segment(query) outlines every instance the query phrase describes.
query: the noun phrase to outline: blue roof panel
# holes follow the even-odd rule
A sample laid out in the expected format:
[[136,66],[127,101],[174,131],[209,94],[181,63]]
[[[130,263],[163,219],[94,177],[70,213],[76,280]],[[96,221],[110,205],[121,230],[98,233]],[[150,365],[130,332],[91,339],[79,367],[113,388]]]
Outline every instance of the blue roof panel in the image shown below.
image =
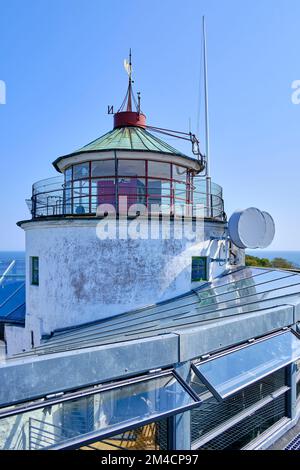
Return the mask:
[[0,322],[9,323],[25,323],[25,283],[22,279],[17,281],[7,281],[0,285]]

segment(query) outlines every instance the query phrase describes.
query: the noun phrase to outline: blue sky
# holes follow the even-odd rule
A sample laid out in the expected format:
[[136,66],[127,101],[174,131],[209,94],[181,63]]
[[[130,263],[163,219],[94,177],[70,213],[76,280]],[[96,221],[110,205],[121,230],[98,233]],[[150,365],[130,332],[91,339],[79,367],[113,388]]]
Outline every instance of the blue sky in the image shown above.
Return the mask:
[[[24,249],[24,233],[14,223],[29,216],[24,200],[31,195],[31,183],[55,175],[51,162],[60,155],[70,152],[108,131],[112,126],[112,117],[106,115],[107,104],[119,105],[124,97],[127,78],[122,64],[130,46],[133,51],[135,86],[142,94],[142,106],[149,124],[187,131],[191,119],[193,129],[197,129],[197,122],[201,34],[201,18],[204,13],[207,21],[211,142],[211,171],[213,180],[223,186],[226,210],[229,215],[237,208],[256,206],[271,213],[277,225],[276,239],[269,249],[300,250],[298,207],[299,203],[300,147],[300,107],[291,102],[292,82],[300,78],[299,59],[299,28],[300,4],[298,0],[264,0],[260,1],[216,0],[147,0],[0,0],[0,79],[5,81],[7,89],[7,104],[0,106],[0,193],[1,202],[0,250]],[[172,145],[183,148],[178,142],[170,141]],[[203,136],[203,112],[200,131]]]

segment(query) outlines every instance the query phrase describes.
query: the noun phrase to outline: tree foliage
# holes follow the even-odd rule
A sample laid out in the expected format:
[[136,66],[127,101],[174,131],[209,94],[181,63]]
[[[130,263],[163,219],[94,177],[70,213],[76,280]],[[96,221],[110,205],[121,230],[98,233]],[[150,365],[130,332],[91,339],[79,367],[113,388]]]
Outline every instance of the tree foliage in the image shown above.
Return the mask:
[[266,258],[261,258],[253,256],[247,255],[246,256],[246,266],[268,267],[274,268],[289,269],[294,269],[295,265],[291,262],[283,258],[277,257],[272,260],[270,260]]

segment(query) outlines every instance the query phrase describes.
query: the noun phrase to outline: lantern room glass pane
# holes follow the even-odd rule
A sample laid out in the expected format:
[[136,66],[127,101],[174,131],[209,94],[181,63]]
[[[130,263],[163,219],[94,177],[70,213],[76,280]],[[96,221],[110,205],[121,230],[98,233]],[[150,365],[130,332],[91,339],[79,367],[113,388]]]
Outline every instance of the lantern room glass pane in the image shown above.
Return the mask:
[[178,181],[182,181],[186,182],[187,180],[187,169],[183,167],[175,165],[173,165],[173,179]]
[[89,195],[89,188],[90,180],[88,179],[83,180],[77,181],[73,183],[73,190],[74,196],[83,195]]
[[149,161],[148,164],[148,176],[151,177],[156,177],[162,179],[167,178],[165,179],[170,179],[171,177],[171,166],[169,163],[159,162]]
[[103,178],[91,181],[92,189],[91,187],[92,195],[92,212],[96,212],[97,207],[101,204],[109,204],[115,206],[116,196],[116,183],[114,178]]
[[83,178],[88,178],[89,176],[89,162],[85,162],[87,163],[83,163],[76,165],[73,166],[73,179],[75,180]]
[[110,176],[114,176],[115,174],[115,160],[104,160],[102,161],[95,161],[91,163],[91,176],[93,177]]
[[118,183],[118,190],[119,202],[121,197],[127,197],[127,208],[134,204],[146,204],[146,183],[145,179],[139,178],[127,178],[119,178]]
[[89,197],[87,196],[84,196],[80,197],[74,197],[73,200],[74,213],[77,215],[85,214],[90,212],[89,203]]
[[296,361],[300,358],[300,341],[298,337],[290,331],[277,335],[242,348],[206,362],[197,364],[196,366],[199,376],[210,389],[219,399],[223,399],[231,395],[239,390],[289,364]]
[[65,213],[67,214],[71,214],[72,212],[72,191],[71,182],[66,182],[65,189]]
[[186,184],[184,183],[174,182],[174,192],[175,198],[182,199],[185,201],[187,197],[187,193]]
[[69,167],[69,168],[65,170],[65,182],[67,183],[71,181],[72,179],[72,167]]
[[[148,179],[148,191],[147,189],[148,196],[148,207],[152,213],[158,213],[156,212],[167,214],[165,213],[170,213],[170,206],[171,184],[169,181],[158,180],[154,180]],[[159,211],[156,206],[160,206]]]
[[148,179],[148,193],[149,197],[154,196],[170,196],[171,190],[171,185],[169,181],[155,180]]
[[100,437],[106,434],[115,432],[131,426],[155,420],[168,414],[174,414],[196,406],[198,402],[191,392],[179,382],[172,372],[164,375],[122,385],[106,390],[54,404],[44,404],[39,408],[6,417],[0,418],[0,426],[7,431],[0,438],[0,449],[33,449],[54,448],[58,446],[65,447],[72,440],[76,439],[77,443],[82,443],[90,437]]
[[89,202],[90,200],[89,194],[90,195],[90,186],[89,180],[81,180],[73,183],[73,207],[74,213],[78,215],[88,213],[90,212]]
[[141,160],[125,160],[122,159],[118,160],[118,175],[121,176],[132,176],[141,177],[145,176],[145,161]]

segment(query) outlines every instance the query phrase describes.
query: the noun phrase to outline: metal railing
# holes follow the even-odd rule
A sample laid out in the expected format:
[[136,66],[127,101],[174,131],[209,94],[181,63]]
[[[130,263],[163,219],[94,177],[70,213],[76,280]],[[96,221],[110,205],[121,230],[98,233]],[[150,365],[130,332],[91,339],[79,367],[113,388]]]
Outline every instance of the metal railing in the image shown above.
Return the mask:
[[[150,450],[159,449],[168,449],[168,429],[166,419],[158,422],[152,422],[144,426],[126,431],[122,431],[112,436],[102,439],[90,444],[86,444],[85,439],[84,432],[82,432],[82,443],[78,445],[78,448],[96,450],[142,450],[146,449]],[[47,421],[41,420],[34,418],[30,418],[22,425],[12,450],[42,450],[55,448],[55,445],[78,435],[78,433],[65,427],[59,426]]]
[[63,428],[52,423],[34,418],[30,418],[22,425],[12,450],[41,450],[59,443],[63,439],[71,438],[78,434],[74,431]]
[[36,182],[33,187],[31,200],[26,200],[33,219],[44,217],[59,216],[73,216],[96,215],[99,205],[109,205],[114,207],[117,214],[128,210],[132,206],[137,204],[145,206],[150,214],[159,212],[163,214],[197,216],[201,214],[205,217],[222,221],[226,219],[222,192],[222,188],[215,183],[211,183],[211,194],[207,195],[205,180],[195,177],[192,186],[169,181],[157,179],[157,187],[147,183],[141,184],[141,179],[130,177],[128,186],[119,178],[104,178],[80,180],[65,184],[62,176]]

